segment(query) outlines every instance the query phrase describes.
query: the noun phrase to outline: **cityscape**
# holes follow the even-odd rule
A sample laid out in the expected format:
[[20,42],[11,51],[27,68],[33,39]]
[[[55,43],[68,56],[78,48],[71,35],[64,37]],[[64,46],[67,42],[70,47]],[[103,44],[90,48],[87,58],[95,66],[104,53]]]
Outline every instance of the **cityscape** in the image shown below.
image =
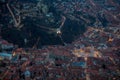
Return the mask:
[[120,0],[13,0],[0,0],[0,80],[120,80]]

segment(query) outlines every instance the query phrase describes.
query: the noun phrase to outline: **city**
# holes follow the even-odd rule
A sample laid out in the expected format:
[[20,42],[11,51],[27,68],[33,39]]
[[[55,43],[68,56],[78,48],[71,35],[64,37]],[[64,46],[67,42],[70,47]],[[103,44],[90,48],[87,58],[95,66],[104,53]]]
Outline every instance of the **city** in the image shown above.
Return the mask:
[[[0,10],[0,18],[1,16],[0,23],[0,80],[119,80],[120,78],[120,13],[119,8],[120,10],[120,4],[119,0],[73,0],[51,0],[49,3],[49,0],[36,0],[36,3],[32,0],[26,0],[24,3],[24,0],[15,0],[15,2],[4,0],[0,0],[1,7]],[[9,13],[3,14],[6,12],[6,8]],[[56,15],[55,13],[53,9],[56,9]],[[52,10],[50,8],[52,3]]]

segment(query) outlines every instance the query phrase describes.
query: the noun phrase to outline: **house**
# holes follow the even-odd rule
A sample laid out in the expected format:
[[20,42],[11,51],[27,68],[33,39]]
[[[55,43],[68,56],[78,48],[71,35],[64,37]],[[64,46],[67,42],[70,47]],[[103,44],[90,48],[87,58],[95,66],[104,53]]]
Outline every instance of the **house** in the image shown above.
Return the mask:
[[7,59],[11,60],[12,58],[12,54],[2,52],[1,54],[0,52],[0,58],[3,59]]

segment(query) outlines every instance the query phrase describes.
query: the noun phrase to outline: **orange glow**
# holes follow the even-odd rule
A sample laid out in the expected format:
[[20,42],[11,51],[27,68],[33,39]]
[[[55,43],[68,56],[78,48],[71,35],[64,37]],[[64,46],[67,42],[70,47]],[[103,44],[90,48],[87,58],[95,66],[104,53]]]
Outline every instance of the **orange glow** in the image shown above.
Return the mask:
[[85,51],[82,49],[80,49],[81,54],[83,52]]
[[97,57],[101,58],[101,56],[99,52],[97,51],[95,51],[94,56],[94,57],[98,58]]
[[108,42],[112,42],[113,40],[113,38],[109,38],[108,41]]
[[97,54],[93,54],[95,55],[93,56],[97,58]]
[[74,53],[78,53],[81,52],[81,53],[85,51],[82,49],[76,49],[75,48]]

